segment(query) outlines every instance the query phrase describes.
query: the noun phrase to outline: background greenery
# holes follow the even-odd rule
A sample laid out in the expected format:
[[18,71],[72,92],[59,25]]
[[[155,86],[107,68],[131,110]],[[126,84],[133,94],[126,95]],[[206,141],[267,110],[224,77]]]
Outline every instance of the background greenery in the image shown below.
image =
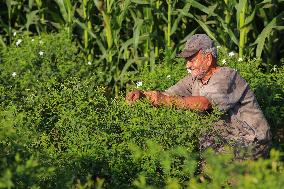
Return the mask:
[[[220,114],[216,111],[210,114],[194,111],[190,111],[153,107],[147,102],[142,101],[131,106],[125,103],[123,93],[115,97],[111,97],[108,87],[104,87],[106,76],[101,72],[100,67],[89,63],[83,58],[84,53],[80,51],[64,29],[61,33],[31,37],[18,35],[12,40],[10,45],[1,50],[0,77],[0,188],[221,188],[281,188],[283,184],[283,145],[283,139],[274,136],[274,146],[269,159],[256,161],[234,162],[229,154],[218,156],[210,151],[201,155],[207,160],[207,166],[203,173],[198,172],[198,163],[200,155],[197,146],[197,138],[211,127],[212,123],[219,118]],[[221,46],[218,50],[220,64],[225,64],[238,70],[249,83],[255,92],[263,110],[270,123],[274,133],[283,126],[283,81],[284,71],[283,67],[277,67],[264,74],[259,67],[262,61],[245,58],[241,59],[235,54],[230,53]],[[141,67],[136,71],[126,73],[129,77],[127,89],[155,89],[163,90],[170,86],[186,74],[184,70],[184,59],[171,59],[170,53],[164,52],[165,58],[153,67],[153,71],[149,72],[149,65]]]
[[151,70],[163,55],[165,49],[172,59],[183,47],[186,40],[195,33],[206,33],[219,44],[237,52],[240,57],[259,58],[263,60],[262,67],[267,71],[276,66],[283,66],[283,51],[284,41],[283,37],[284,0],[278,0],[229,0],[213,1],[177,0],[81,0],[0,0],[0,43],[2,47],[11,44],[16,35],[20,33],[32,35],[41,35],[42,33],[58,31],[63,28],[67,28],[66,32],[76,43],[84,54],[87,61],[100,66],[106,77],[105,84],[110,84],[116,96],[129,80],[126,73],[130,70],[135,70],[146,65]]

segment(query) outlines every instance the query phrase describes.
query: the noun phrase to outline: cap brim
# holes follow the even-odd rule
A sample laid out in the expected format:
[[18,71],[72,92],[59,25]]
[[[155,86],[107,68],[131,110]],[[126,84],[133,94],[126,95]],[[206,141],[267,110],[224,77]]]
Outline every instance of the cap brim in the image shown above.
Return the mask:
[[187,58],[192,56],[193,55],[197,52],[198,52],[198,50],[194,50],[188,51],[190,50],[185,50],[183,51],[176,56],[180,57]]

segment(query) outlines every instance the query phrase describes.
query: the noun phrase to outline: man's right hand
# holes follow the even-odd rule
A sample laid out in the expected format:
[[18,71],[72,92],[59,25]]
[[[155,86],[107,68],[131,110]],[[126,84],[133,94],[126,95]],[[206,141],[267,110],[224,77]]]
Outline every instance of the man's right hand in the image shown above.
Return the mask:
[[126,96],[126,102],[131,103],[129,104],[133,103],[138,100],[145,97],[145,94],[142,92],[144,91],[137,90],[129,92]]

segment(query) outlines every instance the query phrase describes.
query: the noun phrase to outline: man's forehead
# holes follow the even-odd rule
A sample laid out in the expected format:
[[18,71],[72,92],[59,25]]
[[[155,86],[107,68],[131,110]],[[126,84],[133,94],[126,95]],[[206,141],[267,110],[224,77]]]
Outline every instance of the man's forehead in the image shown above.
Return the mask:
[[200,50],[198,51],[192,55],[186,58],[188,60],[190,60],[196,57],[197,57],[198,53],[199,55]]

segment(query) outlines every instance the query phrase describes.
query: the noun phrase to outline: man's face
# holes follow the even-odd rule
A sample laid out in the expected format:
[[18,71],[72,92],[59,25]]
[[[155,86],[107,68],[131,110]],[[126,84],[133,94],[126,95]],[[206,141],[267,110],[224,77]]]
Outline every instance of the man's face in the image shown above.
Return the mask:
[[208,65],[208,60],[205,55],[203,55],[201,51],[199,51],[190,57],[186,58],[186,68],[189,73],[191,73],[192,77],[197,79],[201,79],[205,76],[209,69],[210,65],[209,63]]

